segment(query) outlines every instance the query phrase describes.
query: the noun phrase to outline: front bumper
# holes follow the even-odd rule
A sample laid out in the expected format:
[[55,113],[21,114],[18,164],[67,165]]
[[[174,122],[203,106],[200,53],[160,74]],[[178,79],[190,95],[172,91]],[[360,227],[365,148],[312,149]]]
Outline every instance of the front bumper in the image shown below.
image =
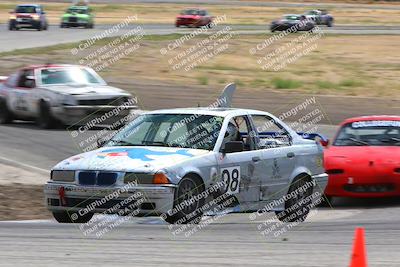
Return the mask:
[[44,191],[47,209],[51,211],[61,211],[76,212],[80,214],[85,214],[89,212],[98,213],[117,213],[120,211],[124,211],[138,208],[140,213],[145,214],[160,214],[165,213],[173,208],[174,195],[176,186],[170,185],[160,186],[156,185],[140,186],[141,185],[127,187],[127,185],[123,186],[104,187],[96,186],[86,186],[64,183],[60,183],[48,182],[45,186]]
[[22,28],[37,28],[41,25],[41,21],[39,20],[29,19],[29,18],[27,19],[19,20],[17,19],[11,20],[10,19],[9,24],[15,27]]
[[126,122],[125,120],[130,116],[134,114],[133,110],[138,110],[138,106],[126,106],[122,109],[120,109],[120,106],[111,106],[107,105],[101,106],[89,106],[83,105],[81,106],[68,106],[54,107],[52,111],[55,117],[67,125],[80,126],[88,125],[89,127],[109,125],[112,125],[118,122]]
[[367,197],[383,197],[400,196],[400,173],[383,173],[376,173],[378,174],[357,173],[330,174],[328,186],[325,191],[325,195],[340,197],[354,197],[358,198]]

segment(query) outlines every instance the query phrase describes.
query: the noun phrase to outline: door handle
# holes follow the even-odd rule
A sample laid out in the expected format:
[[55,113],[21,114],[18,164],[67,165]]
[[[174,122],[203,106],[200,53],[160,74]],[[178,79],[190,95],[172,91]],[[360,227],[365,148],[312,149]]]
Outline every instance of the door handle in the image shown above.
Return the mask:
[[252,156],[252,161],[255,162],[257,162],[261,160],[260,157],[256,156],[254,156],[253,158]]
[[296,155],[292,152],[288,152],[290,153],[287,153],[287,157],[290,158],[296,157],[294,156]]

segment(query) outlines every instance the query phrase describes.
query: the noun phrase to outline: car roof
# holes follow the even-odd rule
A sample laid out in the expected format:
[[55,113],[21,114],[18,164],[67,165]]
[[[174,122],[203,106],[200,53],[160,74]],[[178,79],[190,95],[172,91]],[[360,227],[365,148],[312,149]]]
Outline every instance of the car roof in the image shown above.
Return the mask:
[[342,122],[341,125],[359,121],[368,121],[379,120],[384,121],[391,120],[400,121],[400,116],[394,115],[373,115],[369,116],[365,116],[355,117],[349,118]]
[[84,66],[68,64],[40,64],[36,65],[32,65],[22,68],[22,70],[29,69],[33,69],[50,68],[54,68],[71,67],[84,67]]
[[68,8],[81,9],[88,9],[89,7],[90,6],[82,5],[83,6],[79,5],[73,5]]
[[189,108],[182,108],[168,109],[156,110],[144,113],[147,114],[194,114],[205,115],[218,116],[225,117],[230,115],[235,116],[245,115],[249,114],[260,115],[272,115],[267,112],[256,110],[236,108],[220,108],[200,107],[193,107]]
[[25,6],[29,6],[40,7],[42,6],[39,4],[19,4],[15,7]]

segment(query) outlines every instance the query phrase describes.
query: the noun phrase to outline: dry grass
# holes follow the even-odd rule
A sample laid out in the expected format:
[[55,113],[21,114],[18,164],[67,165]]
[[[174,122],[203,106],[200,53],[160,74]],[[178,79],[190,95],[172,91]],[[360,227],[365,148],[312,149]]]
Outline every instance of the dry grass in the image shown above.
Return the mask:
[[[122,21],[126,16],[138,15],[139,23],[162,23],[173,24],[175,17],[179,11],[189,6],[185,4],[92,4],[96,14],[96,23],[117,23]],[[218,5],[203,5],[201,6],[208,9],[210,13],[216,16],[226,14],[228,19],[227,23],[234,24],[268,24],[274,19],[278,18],[284,14],[291,13],[304,13],[309,8],[280,8],[274,7]],[[334,16],[337,24],[343,24],[392,25],[400,24],[400,10],[369,9],[360,4],[360,8],[355,9],[339,8],[328,8]],[[63,3],[49,3],[43,2],[51,24],[59,24],[61,13],[70,5]],[[8,16],[8,12],[12,10],[15,6],[15,2],[5,1],[0,1],[0,23],[6,23]]]
[[[400,36],[326,36],[316,42],[318,48],[279,71],[264,71],[257,63],[257,59],[261,54],[251,56],[248,51],[267,37],[259,35],[253,35],[237,36],[229,41],[229,47],[226,51],[203,63],[191,71],[173,70],[168,63],[169,59],[185,49],[197,44],[205,35],[189,41],[180,49],[172,52],[166,56],[162,56],[159,51],[180,36],[178,35],[170,36],[150,36],[143,40],[141,48],[134,53],[120,60],[101,73],[108,80],[128,81],[133,80],[148,83],[191,85],[205,85],[219,87],[223,84],[234,81],[245,87],[255,90],[273,89],[322,94],[389,97],[400,97],[400,80],[398,75],[400,68],[400,55],[397,50],[397,46],[400,42]],[[0,58],[0,73],[5,74],[9,71],[26,64],[39,61],[54,62],[77,63],[80,58],[71,58],[69,51],[72,45],[52,48],[41,48],[33,50],[17,51]],[[289,42],[298,35],[292,35],[277,43],[269,51]]]

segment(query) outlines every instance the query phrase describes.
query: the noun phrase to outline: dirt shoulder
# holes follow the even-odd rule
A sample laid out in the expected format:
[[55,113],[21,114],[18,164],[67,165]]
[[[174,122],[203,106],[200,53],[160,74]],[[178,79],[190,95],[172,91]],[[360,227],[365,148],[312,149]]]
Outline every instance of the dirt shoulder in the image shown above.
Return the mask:
[[7,220],[45,219],[52,217],[45,207],[43,189],[44,182],[47,178],[44,175],[16,167],[0,163],[0,221]]

